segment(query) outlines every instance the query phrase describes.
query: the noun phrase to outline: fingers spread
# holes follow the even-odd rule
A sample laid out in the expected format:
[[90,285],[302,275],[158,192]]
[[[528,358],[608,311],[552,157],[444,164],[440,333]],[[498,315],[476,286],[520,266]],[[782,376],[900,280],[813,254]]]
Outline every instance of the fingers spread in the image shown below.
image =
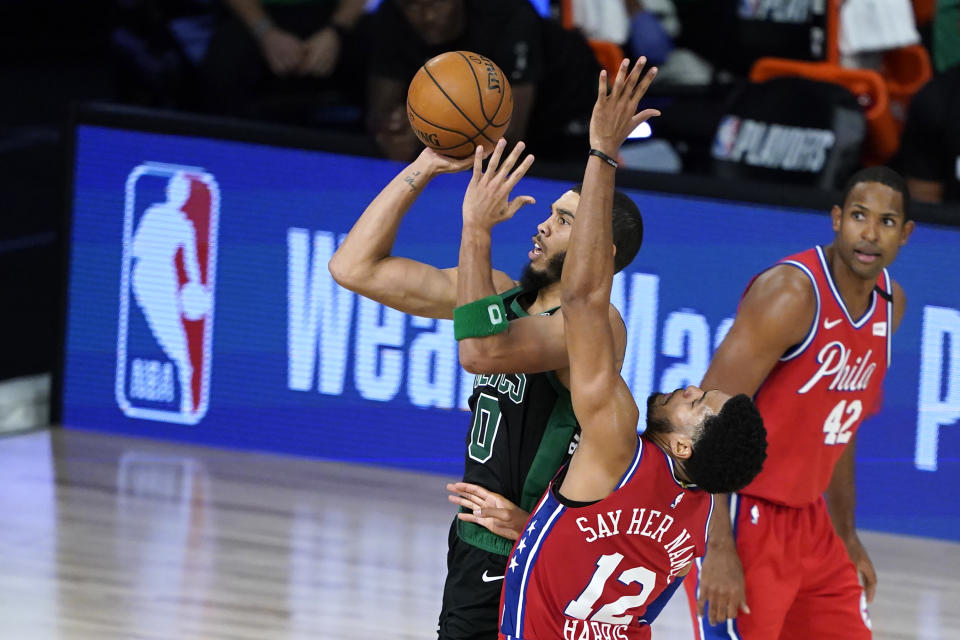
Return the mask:
[[509,173],[522,153],[525,147],[524,142],[519,141],[514,147],[510,154],[504,161],[500,169],[499,173],[504,174]]
[[496,175],[506,142],[502,137],[497,142],[493,152],[490,157],[485,175],[492,176]]
[[488,490],[476,484],[463,482],[456,482],[458,483],[449,484],[448,489],[464,495],[474,495],[483,501],[489,494]]
[[458,513],[457,518],[462,521],[469,522],[476,524],[483,524],[480,522],[480,518],[471,513]]
[[479,180],[482,174],[482,164],[484,153],[483,147],[481,145],[477,145],[475,151],[473,163],[474,164],[472,180]]
[[509,177],[506,182],[507,189],[512,191],[512,189],[526,173],[532,165],[535,159],[533,155],[528,155],[516,170]]
[[628,76],[625,89],[628,95],[632,95],[640,78],[641,73],[646,63],[646,58],[641,56],[635,63]]
[[535,199],[530,196],[518,196],[509,203],[506,213],[507,217],[511,217],[521,208],[526,205],[535,203]]
[[628,65],[629,67],[629,60],[625,58],[621,61],[611,94],[617,99],[621,94],[626,80]]
[[451,495],[448,496],[448,500],[453,503],[468,510],[473,511],[478,508],[481,503],[467,498],[463,496]]
[[630,121],[630,125],[631,131],[644,122],[645,122],[651,118],[659,116],[660,114],[659,110],[653,109],[647,109],[633,116]]
[[638,102],[646,92],[658,73],[658,67],[651,67],[644,76],[642,80],[635,87],[632,98]]

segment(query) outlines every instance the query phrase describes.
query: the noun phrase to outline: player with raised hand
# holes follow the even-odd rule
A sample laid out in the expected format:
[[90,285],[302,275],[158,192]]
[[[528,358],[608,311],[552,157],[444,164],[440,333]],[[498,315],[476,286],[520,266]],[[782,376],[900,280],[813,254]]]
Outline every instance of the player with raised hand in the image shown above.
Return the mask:
[[619,371],[618,354],[608,317],[615,258],[611,219],[617,152],[631,130],[658,112],[636,108],[656,73],[654,68],[643,75],[643,58],[631,68],[624,59],[610,93],[602,71],[590,127],[590,150],[576,223],[573,227],[560,283],[573,408],[582,430],[580,443],[567,466],[560,470],[536,506],[510,556],[502,598],[500,640],[543,640],[561,638],[615,638],[620,640],[650,637],[650,623],[696,559],[704,554],[707,522],[713,505],[710,493],[745,486],[761,468],[767,446],[761,418],[749,398],[689,387],[666,394],[655,394],[648,399],[647,428],[640,438],[637,434],[639,410]]
[[[524,145],[518,144],[508,155],[503,141],[493,149],[487,170],[481,171],[482,150],[475,157],[455,161],[427,149],[382,190],[360,217],[328,265],[338,284],[400,311],[435,318],[453,318],[462,365],[477,376],[469,403],[472,413],[465,458],[464,481],[502,496],[501,527],[491,531],[465,512],[452,522],[449,539],[448,568],[439,627],[440,638],[491,638],[497,633],[500,593],[507,556],[533,505],[570,452],[577,427],[566,386],[568,365],[560,300],[559,280],[571,227],[576,217],[580,198],[578,186],[564,193],[550,205],[547,217],[537,225],[528,264],[518,282],[490,266],[490,229],[533,200],[525,195],[511,200],[509,194],[534,160],[520,160]],[[459,266],[446,269],[392,255],[395,238],[403,217],[430,180],[438,174],[466,169],[472,164],[475,170],[464,198],[462,239]],[[611,231],[616,247],[616,270],[624,268],[636,254],[642,241],[642,222],[636,206],[624,194],[615,194]],[[607,302],[607,318],[617,362],[622,361],[627,333],[617,310]]]

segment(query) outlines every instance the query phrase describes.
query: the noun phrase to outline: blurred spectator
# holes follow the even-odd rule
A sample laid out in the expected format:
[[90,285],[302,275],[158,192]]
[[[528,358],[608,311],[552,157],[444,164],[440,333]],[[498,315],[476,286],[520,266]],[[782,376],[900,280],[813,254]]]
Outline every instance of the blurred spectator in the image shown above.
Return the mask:
[[598,40],[615,43],[622,46],[628,41],[630,26],[630,14],[631,9],[641,10],[638,0],[570,0],[566,9],[570,11],[569,20],[578,29],[590,40]]
[[115,25],[110,36],[110,43],[116,55],[119,96],[120,100],[147,106],[197,108],[202,106],[197,90],[198,85],[196,71],[208,43],[212,26],[212,0],[115,0]]
[[364,45],[356,35],[355,29],[364,13],[365,0],[225,0],[230,13],[214,32],[202,68],[208,107],[216,113],[249,116],[276,116],[276,106],[290,97],[295,105],[302,101],[307,110],[319,103],[324,92],[333,93],[335,100],[350,99],[359,102],[362,89]]
[[823,60],[825,53],[826,18],[826,1],[769,0],[679,0],[676,4],[683,30],[676,43],[678,47],[687,47],[719,68],[744,76],[758,58],[768,56],[804,60]]
[[663,20],[663,14],[675,13],[671,0],[622,0],[629,15],[629,30],[626,48],[629,56],[634,59],[642,55],[646,56],[650,64],[659,66],[663,65],[674,48],[672,39]]
[[[515,0],[384,0],[371,21],[372,54],[368,100],[368,126],[386,156],[398,160],[410,160],[420,146],[407,121],[404,104],[407,86],[420,66],[432,57],[449,50],[467,50],[488,56],[502,69],[510,81],[514,99],[514,111],[506,137],[511,140],[525,139],[529,149],[540,157],[558,158],[568,153],[581,154],[587,150],[586,128],[595,98],[599,66],[580,32],[564,30],[556,21],[541,19],[528,2]],[[581,141],[583,149],[570,144],[571,138]]]
[[932,52],[935,66],[938,71],[943,71],[960,63],[960,0],[938,0],[933,25],[933,43]]
[[960,110],[960,64],[934,78],[918,92],[911,102],[898,156],[898,166],[905,176],[912,197],[918,201],[933,203],[960,200],[960,120],[956,117]]
[[631,57],[645,55],[660,68],[652,95],[670,95],[678,87],[705,87],[713,82],[713,65],[689,48],[676,46],[676,41],[683,31],[676,3],[672,0],[623,0],[630,14],[630,34],[626,49]]

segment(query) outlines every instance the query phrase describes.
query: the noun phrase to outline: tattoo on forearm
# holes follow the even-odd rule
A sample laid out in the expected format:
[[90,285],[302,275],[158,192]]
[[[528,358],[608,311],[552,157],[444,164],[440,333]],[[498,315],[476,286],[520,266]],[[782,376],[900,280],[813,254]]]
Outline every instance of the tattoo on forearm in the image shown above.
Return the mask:
[[416,190],[416,185],[415,178],[421,174],[421,171],[416,171],[411,174],[405,177],[404,177],[403,181],[409,185],[411,191]]

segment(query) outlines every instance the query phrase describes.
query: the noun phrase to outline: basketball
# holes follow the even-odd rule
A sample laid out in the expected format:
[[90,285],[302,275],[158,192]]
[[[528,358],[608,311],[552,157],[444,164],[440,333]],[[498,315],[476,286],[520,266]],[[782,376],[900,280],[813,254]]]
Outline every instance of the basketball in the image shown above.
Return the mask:
[[423,143],[441,154],[457,158],[469,157],[480,144],[489,152],[508,126],[512,115],[513,103],[511,87],[501,69],[487,57],[467,51],[454,51],[441,54],[427,61],[416,73],[409,86],[407,97],[407,114],[414,132]]
[[180,301],[182,313],[187,320],[197,320],[207,315],[210,309],[211,299],[210,295],[204,287],[198,282],[193,281],[185,284],[180,291]]

